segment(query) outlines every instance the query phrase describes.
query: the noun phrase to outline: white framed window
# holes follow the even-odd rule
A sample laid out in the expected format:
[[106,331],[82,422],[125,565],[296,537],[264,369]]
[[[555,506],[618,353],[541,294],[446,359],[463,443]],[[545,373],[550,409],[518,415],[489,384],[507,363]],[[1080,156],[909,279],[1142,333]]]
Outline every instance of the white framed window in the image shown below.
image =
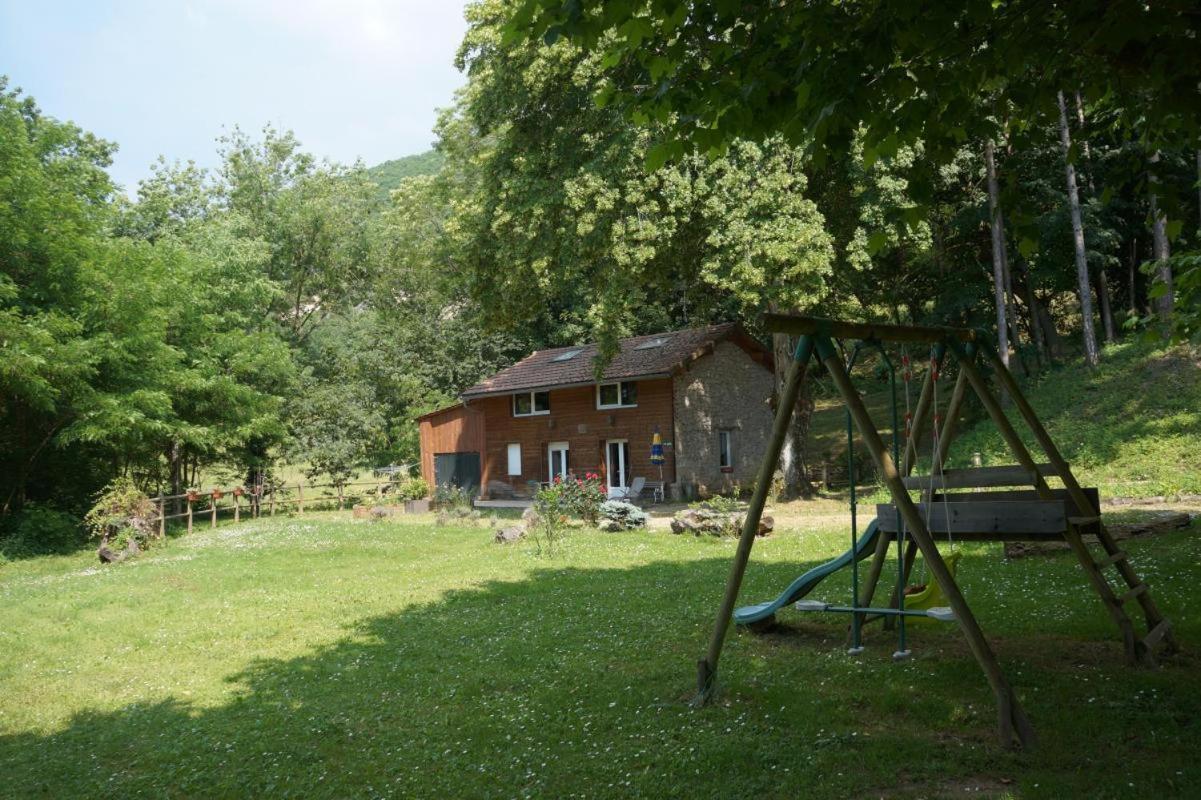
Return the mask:
[[733,472],[732,436],[732,432],[728,430],[722,430],[718,432],[719,467],[723,472]]
[[597,385],[597,409],[604,409],[637,407],[637,383],[632,381],[617,382],[605,383]]
[[518,417],[522,416],[545,415],[550,413],[549,391],[536,391],[532,392],[523,392],[514,394],[512,402],[513,416]]
[[521,464],[521,447],[520,443],[509,443],[507,446],[507,474],[511,476],[520,476],[522,471]]

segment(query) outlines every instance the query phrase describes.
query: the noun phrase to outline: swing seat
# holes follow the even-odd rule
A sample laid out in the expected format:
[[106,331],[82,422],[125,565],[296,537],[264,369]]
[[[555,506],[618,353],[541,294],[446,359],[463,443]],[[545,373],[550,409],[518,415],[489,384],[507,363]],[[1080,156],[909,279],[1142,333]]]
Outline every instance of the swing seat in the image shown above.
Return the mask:
[[[947,598],[935,580],[931,579],[921,591],[905,597],[904,610],[926,611],[928,617],[941,620],[942,617],[929,613],[935,609],[945,609],[949,611]],[[943,559],[953,579],[956,575],[957,567],[962,554],[956,551]],[[950,619],[954,618],[952,613]]]

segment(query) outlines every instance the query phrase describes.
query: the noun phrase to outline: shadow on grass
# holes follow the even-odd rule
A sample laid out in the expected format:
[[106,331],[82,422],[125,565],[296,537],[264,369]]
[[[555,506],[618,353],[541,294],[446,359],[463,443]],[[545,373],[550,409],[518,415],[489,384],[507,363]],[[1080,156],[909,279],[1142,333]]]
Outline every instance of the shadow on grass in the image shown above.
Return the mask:
[[[724,558],[607,569],[545,568],[519,582],[494,581],[355,625],[343,640],[296,659],[261,661],[228,678],[233,696],[216,706],[192,705],[183,695],[109,712],[81,712],[60,731],[0,736],[3,790],[16,796],[406,796],[410,797],[573,796],[850,796],[889,788],[902,794],[959,793],[1003,775],[1039,778],[1029,757],[1000,753],[991,746],[993,714],[984,682],[957,635],[929,634],[930,654],[901,666],[883,655],[856,661],[842,656],[842,618],[799,623],[794,632],[759,639],[743,632],[732,635],[723,660],[724,689],[719,704],[699,711],[689,707],[694,671],[729,564]],[[1054,665],[1040,676],[1021,656],[1006,654],[1019,690],[1046,689],[1029,708],[1050,749],[1043,765],[1073,786],[1096,737],[1108,734],[1107,748],[1151,749],[1173,768],[1184,762],[1198,701],[1178,683],[1161,681],[1161,702],[1183,715],[1158,721],[1158,739],[1132,742],[1130,718],[1101,705],[1066,711],[1077,698],[1074,664]],[[810,565],[756,564],[748,597],[774,590]],[[1097,757],[1099,774],[1122,767]],[[1061,750],[1073,729],[1078,748]]]

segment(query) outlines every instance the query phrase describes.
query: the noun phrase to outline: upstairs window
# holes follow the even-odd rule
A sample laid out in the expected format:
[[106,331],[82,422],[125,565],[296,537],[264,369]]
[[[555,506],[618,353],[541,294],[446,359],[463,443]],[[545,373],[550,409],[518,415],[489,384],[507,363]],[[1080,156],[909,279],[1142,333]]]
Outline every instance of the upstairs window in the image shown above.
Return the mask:
[[513,395],[513,416],[517,417],[550,414],[549,391],[540,392],[521,392]]
[[733,466],[731,432],[727,430],[722,430],[718,432],[719,442],[719,465],[722,472],[733,472]]
[[597,388],[597,409],[605,409],[632,407],[637,406],[637,383],[632,381],[599,384]]

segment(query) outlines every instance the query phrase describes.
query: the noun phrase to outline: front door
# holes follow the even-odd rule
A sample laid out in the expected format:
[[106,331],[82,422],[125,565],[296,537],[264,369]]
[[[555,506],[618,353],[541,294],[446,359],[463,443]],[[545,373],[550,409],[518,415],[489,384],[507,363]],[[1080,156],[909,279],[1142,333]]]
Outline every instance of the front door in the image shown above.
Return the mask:
[[553,442],[548,447],[549,481],[553,482],[556,477],[566,480],[569,469],[568,461],[569,445],[567,442]]
[[629,446],[627,440],[609,440],[606,445],[606,476],[608,492],[608,497],[623,496],[629,485]]

